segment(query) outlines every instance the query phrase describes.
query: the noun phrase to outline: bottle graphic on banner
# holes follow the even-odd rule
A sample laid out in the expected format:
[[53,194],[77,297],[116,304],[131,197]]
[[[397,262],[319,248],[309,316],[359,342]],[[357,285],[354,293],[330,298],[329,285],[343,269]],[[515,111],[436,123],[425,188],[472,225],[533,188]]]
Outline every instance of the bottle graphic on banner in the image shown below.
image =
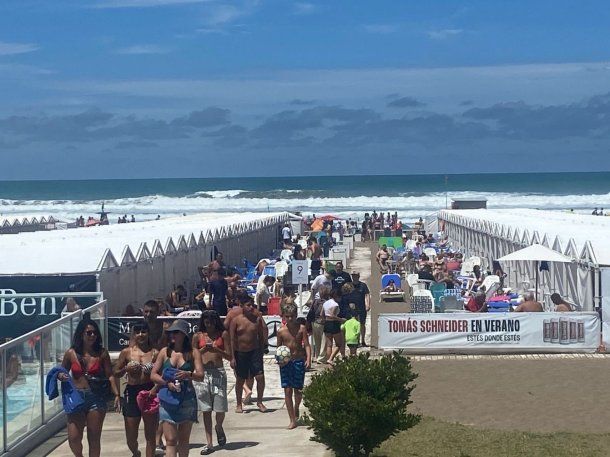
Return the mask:
[[559,319],[555,318],[551,318],[551,343],[559,343]]
[[570,344],[574,344],[577,343],[578,339],[577,323],[576,319],[572,318],[569,318],[569,340]]
[[543,341],[546,342],[551,342],[551,322],[548,318],[543,321]]
[[560,317],[559,320],[559,330],[560,344],[569,344],[570,340],[569,333],[569,321],[567,317]]
[[585,331],[584,322],[582,319],[578,319],[577,322],[577,340],[580,344],[585,342]]

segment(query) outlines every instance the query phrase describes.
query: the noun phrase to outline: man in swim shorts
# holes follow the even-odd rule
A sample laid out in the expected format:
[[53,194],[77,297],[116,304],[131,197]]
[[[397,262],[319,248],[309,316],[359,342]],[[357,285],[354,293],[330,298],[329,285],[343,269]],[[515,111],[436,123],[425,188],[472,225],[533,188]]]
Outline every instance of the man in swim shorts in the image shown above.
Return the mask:
[[262,402],[265,385],[265,381],[263,365],[263,351],[267,341],[264,322],[261,315],[256,312],[252,298],[245,294],[239,296],[239,302],[243,312],[234,316],[231,320],[229,329],[233,358],[230,366],[235,370],[236,380],[235,390],[237,403],[236,412],[243,413],[242,391],[245,381],[253,376],[257,382],[257,406],[261,412],[266,412],[266,408]]

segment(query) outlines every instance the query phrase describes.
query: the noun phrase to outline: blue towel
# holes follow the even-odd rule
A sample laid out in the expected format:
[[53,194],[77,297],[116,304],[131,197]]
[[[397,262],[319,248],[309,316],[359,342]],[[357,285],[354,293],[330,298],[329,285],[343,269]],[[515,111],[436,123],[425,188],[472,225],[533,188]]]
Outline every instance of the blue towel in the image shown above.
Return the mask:
[[[183,382],[181,386],[182,387],[181,392],[170,391],[167,387],[163,387],[159,390],[157,395],[160,401],[166,404],[171,406],[175,406],[179,405],[182,401],[184,395],[184,391],[186,387]],[[174,382],[177,378],[175,377],[179,370],[172,367],[168,367],[163,370],[162,377],[164,381],[170,382]]]
[[57,387],[58,375],[62,373],[68,375],[69,379],[61,383],[62,401],[63,408],[66,413],[69,414],[76,412],[84,405],[84,399],[82,394],[75,386],[72,379],[69,375],[69,371],[62,367],[53,367],[46,376],[45,391],[51,401],[59,395]]

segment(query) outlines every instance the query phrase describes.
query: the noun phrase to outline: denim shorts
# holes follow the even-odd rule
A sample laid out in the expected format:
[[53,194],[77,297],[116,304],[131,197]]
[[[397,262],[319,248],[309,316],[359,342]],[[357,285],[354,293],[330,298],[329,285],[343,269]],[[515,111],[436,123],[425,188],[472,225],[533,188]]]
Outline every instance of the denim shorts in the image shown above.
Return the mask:
[[198,412],[196,395],[193,386],[189,385],[180,404],[173,406],[161,401],[159,409],[159,423],[167,422],[176,425],[188,421],[193,422],[197,422],[197,416]]
[[105,397],[93,391],[89,388],[86,389],[77,389],[78,393],[79,391],[83,397],[83,404],[81,408],[76,412],[71,414],[87,413],[94,410],[98,411],[107,412],[107,403]]

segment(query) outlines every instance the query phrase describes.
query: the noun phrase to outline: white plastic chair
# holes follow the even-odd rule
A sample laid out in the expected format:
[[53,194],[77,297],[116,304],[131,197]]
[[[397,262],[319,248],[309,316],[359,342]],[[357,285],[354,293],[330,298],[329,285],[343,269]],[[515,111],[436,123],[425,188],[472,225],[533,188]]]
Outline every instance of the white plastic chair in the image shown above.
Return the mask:
[[419,283],[419,278],[418,274],[414,273],[412,274],[408,274],[406,278],[407,282],[412,290],[424,289],[425,288],[423,284]]
[[423,252],[433,261],[437,254],[435,249],[433,248],[425,248]]
[[469,276],[473,271],[474,264],[470,261],[463,261],[461,267],[460,274],[458,275],[463,276]]
[[280,256],[281,259],[287,262],[290,262],[292,254],[292,250],[290,249],[285,249],[281,251]]
[[477,256],[471,256],[468,260],[469,263],[470,261],[473,265],[474,266],[481,266],[481,258]]
[[492,285],[497,283],[498,284],[500,283],[500,279],[499,276],[495,275],[489,275],[484,278],[484,279],[481,285],[482,289],[484,287],[486,291],[489,290]]
[[280,261],[276,262],[275,266],[276,278],[279,277],[283,277],[286,273],[288,269],[288,265],[287,262],[283,261]]

